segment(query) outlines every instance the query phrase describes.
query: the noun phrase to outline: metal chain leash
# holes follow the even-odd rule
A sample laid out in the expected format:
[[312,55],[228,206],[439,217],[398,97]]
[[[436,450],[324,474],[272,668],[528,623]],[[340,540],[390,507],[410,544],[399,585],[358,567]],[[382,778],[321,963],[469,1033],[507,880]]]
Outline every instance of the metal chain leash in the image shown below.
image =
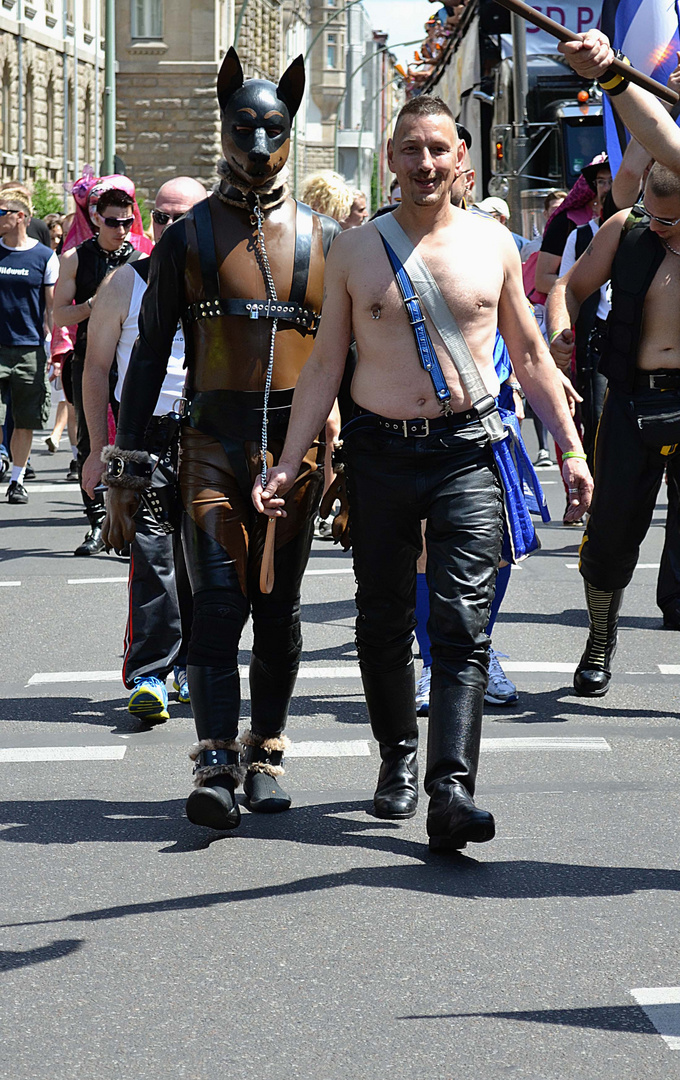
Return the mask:
[[[275,341],[278,323],[278,319],[274,318],[272,323],[268,363],[265,380],[261,442],[262,466],[261,478],[263,489],[267,484],[268,407],[273,372]],[[267,254],[264,240],[263,221],[259,198],[257,196],[254,211],[257,227],[259,253],[260,257],[258,261],[264,278],[268,299],[274,302],[278,300],[276,289]]]

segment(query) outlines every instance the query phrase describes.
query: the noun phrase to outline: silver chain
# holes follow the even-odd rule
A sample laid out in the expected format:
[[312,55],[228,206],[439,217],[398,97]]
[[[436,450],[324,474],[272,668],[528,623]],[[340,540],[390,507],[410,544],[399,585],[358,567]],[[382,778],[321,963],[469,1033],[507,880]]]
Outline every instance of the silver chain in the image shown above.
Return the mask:
[[[265,380],[261,442],[262,468],[261,474],[262,486],[266,486],[267,478],[268,406],[273,373],[275,342],[278,320],[274,318],[272,322],[268,363]],[[259,198],[256,198],[254,214],[256,218],[261,269],[263,273],[268,299],[276,303],[278,299],[264,241],[263,222]]]

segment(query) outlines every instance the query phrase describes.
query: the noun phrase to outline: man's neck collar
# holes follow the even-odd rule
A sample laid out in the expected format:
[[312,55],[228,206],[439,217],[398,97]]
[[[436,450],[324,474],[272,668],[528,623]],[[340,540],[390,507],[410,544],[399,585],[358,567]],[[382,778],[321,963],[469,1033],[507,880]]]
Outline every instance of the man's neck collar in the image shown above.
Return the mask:
[[95,236],[94,239],[97,247],[104,255],[108,257],[120,255],[123,251],[125,247],[129,242],[127,236],[123,241],[121,245],[117,248],[112,250],[106,248],[100,243],[99,236]]
[[285,167],[263,185],[254,187],[235,174],[226,160],[222,159],[218,165],[218,173],[221,179],[212,190],[222,202],[252,212],[257,201],[265,212],[282,204],[288,196],[288,171]]

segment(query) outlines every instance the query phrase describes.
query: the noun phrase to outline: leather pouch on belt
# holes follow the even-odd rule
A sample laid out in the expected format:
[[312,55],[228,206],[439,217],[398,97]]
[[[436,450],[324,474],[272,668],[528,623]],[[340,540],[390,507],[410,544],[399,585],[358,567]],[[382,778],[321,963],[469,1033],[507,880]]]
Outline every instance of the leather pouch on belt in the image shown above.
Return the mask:
[[664,448],[680,444],[680,402],[677,395],[673,395],[676,400],[653,405],[639,401],[634,401],[635,420],[640,431],[642,441],[646,447],[660,451]]

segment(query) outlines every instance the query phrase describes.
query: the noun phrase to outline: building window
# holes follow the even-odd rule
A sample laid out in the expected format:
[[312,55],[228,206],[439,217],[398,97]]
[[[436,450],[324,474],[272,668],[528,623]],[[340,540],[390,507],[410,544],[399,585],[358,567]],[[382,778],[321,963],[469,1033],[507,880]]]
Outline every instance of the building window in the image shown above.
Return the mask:
[[25,124],[24,128],[25,136],[25,153],[31,157],[35,152],[34,129],[34,86],[33,73],[30,68],[27,73],[25,85]]
[[83,0],[83,25],[86,30],[91,30],[92,25],[91,14],[91,4],[90,0]]
[[54,12],[54,0],[46,0],[46,11],[51,14],[55,13]]
[[337,67],[337,56],[338,52],[337,39],[337,34],[328,32],[326,40],[326,67],[333,69]]
[[163,33],[163,15],[162,0],[132,0],[131,8],[132,20],[131,35],[133,39],[162,39]]
[[54,82],[52,76],[49,77],[46,92],[46,141],[47,145],[46,149],[47,157],[51,158],[55,157],[55,101]]
[[11,153],[11,76],[9,64],[6,60],[3,69],[1,95],[0,118],[1,134],[0,132],[2,152]]
[[66,12],[67,22],[73,24],[75,20],[74,0],[66,0]]

